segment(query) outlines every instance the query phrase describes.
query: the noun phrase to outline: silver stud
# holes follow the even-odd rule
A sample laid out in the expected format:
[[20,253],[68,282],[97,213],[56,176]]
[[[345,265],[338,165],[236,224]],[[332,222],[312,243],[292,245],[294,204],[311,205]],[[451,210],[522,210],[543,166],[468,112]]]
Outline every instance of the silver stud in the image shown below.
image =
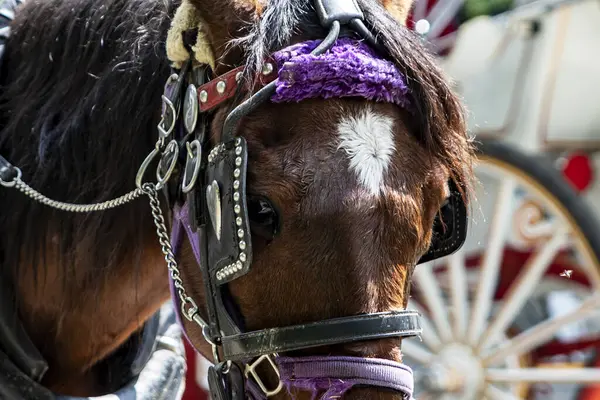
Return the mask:
[[243,221],[241,217],[237,217],[236,220],[236,225],[241,226],[243,222]]
[[222,280],[223,277],[221,272],[219,270],[216,274],[216,276],[218,280]]
[[227,267],[227,274],[230,275],[233,273],[233,267],[234,266],[230,265],[228,266]]
[[226,88],[226,83],[223,81],[219,81],[216,86],[216,89],[219,94],[223,94],[225,92]]
[[209,154],[208,159],[209,162],[212,162],[214,158],[213,154],[211,154],[213,153]]
[[234,192],[233,197],[234,201],[237,202],[240,200],[240,193],[238,192]]
[[242,240],[242,241],[239,242],[239,247],[241,250],[245,250],[246,248],[246,242]]
[[242,152],[242,148],[243,147],[240,146],[236,147],[235,152],[235,154],[239,156],[239,154],[240,156]]
[[240,183],[238,180],[235,180],[233,184],[234,189],[237,189],[235,190],[239,189]]
[[239,258],[239,259],[241,262],[245,262],[247,258],[246,254],[244,253],[240,253]]
[[235,81],[239,83],[241,80],[243,76],[243,73],[242,72],[238,72],[236,75],[235,79],[237,80]]
[[234,210],[235,214],[240,214],[241,210],[241,208],[237,203],[234,207]]
[[208,100],[208,92],[206,90],[202,90],[199,95],[199,98],[202,103],[206,103]]
[[271,63],[267,63],[263,66],[262,70],[262,74],[265,75],[269,75],[273,72],[274,68],[273,64]]
[[234,176],[235,178],[239,178],[241,173],[240,169],[235,168],[237,169],[234,170]]
[[242,159],[241,157],[237,157],[235,160],[235,165],[239,167],[239,165],[240,167],[242,163]]
[[238,270],[241,270],[243,266],[241,261],[237,261],[236,264],[236,268],[237,266]]
[[243,229],[239,229],[237,232],[237,234],[239,238],[243,238],[244,237],[244,233],[245,233]]
[[235,145],[238,146],[241,144],[241,137],[240,139],[239,137],[235,139]]

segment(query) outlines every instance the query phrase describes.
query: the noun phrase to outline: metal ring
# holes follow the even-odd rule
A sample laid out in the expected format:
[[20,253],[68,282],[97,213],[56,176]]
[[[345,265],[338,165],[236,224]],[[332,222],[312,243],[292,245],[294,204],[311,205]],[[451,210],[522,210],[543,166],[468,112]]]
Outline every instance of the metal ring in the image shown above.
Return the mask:
[[[188,321],[192,322],[194,321],[194,317],[197,313],[198,311],[198,307],[194,300],[191,297],[187,296],[184,301],[182,301],[181,307],[181,311],[184,316]],[[190,304],[190,308],[186,309],[186,305]]]
[[142,181],[145,174],[149,166],[160,152],[160,149],[157,145],[150,154],[146,158],[141,165],[136,175],[135,182],[136,186],[140,189],[144,189]]
[[169,136],[174,130],[177,118],[177,113],[175,109],[174,105],[169,98],[164,95],[162,95],[163,104],[165,104],[168,110],[172,111],[172,118],[170,126],[166,130],[163,126],[165,121],[165,117],[167,110],[163,115],[158,125],[158,130],[161,138],[165,138]]
[[22,171],[17,167],[12,167],[16,172],[16,174],[11,181],[4,181],[0,176],[0,185],[5,186],[3,187],[11,188],[15,186],[17,182],[21,179],[22,175]]
[[[182,185],[182,192],[186,194],[192,190],[196,184],[200,169],[201,165],[202,151],[201,143],[197,140],[195,140],[190,143],[186,143],[188,155],[184,172],[183,180]],[[194,163],[192,173],[188,183],[188,171],[191,169],[187,167],[189,167],[190,163]],[[195,149],[196,153],[194,155],[193,150]]]
[[[179,149],[178,144],[176,140],[172,140],[167,146],[163,153],[160,161],[156,171],[157,184],[157,188],[162,188],[166,182],[167,183],[171,176],[174,170],[178,160],[179,153]],[[172,156],[164,175],[161,175],[162,162],[168,154]]]

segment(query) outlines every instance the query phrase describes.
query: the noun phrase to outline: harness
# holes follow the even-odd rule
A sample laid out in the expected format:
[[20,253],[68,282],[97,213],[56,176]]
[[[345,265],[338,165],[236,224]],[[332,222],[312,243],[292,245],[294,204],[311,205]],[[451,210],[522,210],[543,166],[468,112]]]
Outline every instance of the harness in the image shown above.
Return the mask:
[[[412,398],[413,386],[412,371],[408,366],[387,360],[356,357],[293,357],[280,355],[298,350],[388,337],[401,338],[416,336],[422,332],[417,311],[398,311],[350,316],[297,325],[246,332],[239,323],[226,285],[250,272],[253,254],[246,196],[248,149],[244,138],[236,135],[239,122],[267,101],[301,101],[306,93],[289,94],[282,75],[287,65],[282,54],[296,54],[300,51],[297,45],[280,50],[266,60],[261,71],[248,83],[244,78],[244,66],[212,79],[210,66],[192,67],[192,57],[168,78],[162,98],[162,113],[155,147],[141,165],[136,178],[136,189],[121,198],[99,204],[75,205],[53,201],[36,192],[22,181],[20,171],[0,156],[0,184],[18,189],[31,197],[48,205],[74,212],[90,212],[115,207],[143,195],[148,196],[159,240],[169,270],[171,291],[178,315],[199,326],[206,341],[212,346],[215,363],[209,370],[209,387],[214,400],[263,399],[274,396],[286,388],[312,391],[315,395],[324,392],[326,398],[340,397],[354,386],[372,386],[398,391],[407,399]],[[364,14],[354,0],[313,0],[321,25],[329,32],[322,41],[301,44],[310,58],[324,56],[342,40],[341,36],[358,38],[379,54],[387,53],[364,23]],[[450,181],[451,195],[434,226],[432,246],[418,263],[427,262],[452,253],[463,245],[466,235],[466,208],[456,185]],[[187,236],[203,278],[206,296],[206,320],[201,316],[198,304],[188,295],[176,261],[176,253]],[[219,143],[211,144],[209,138],[212,111],[240,94],[251,94],[230,112],[225,119]],[[174,218],[170,236],[167,230],[159,198],[159,190],[163,193]],[[156,164],[156,184],[145,180],[149,167]],[[394,88],[383,100],[394,99],[400,89],[396,80]],[[363,93],[353,94],[376,99],[381,89],[369,95]],[[335,92],[324,97],[335,97]]]

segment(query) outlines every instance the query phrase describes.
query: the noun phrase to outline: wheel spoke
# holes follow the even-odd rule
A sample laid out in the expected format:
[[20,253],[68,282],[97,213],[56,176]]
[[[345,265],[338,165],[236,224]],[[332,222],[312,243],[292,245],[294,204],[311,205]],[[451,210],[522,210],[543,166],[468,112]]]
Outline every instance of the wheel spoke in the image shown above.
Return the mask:
[[447,316],[447,312],[441,292],[440,288],[433,274],[431,262],[420,266],[415,271],[413,280],[418,284],[424,301],[430,312],[434,324],[439,334],[441,340],[446,343],[452,341],[452,331]]
[[516,187],[515,181],[511,179],[506,179],[501,184],[494,209],[489,235],[489,242],[483,260],[474,305],[472,311],[469,332],[469,343],[476,344],[483,331],[485,322],[489,313],[491,307],[501,261],[503,253],[503,246],[505,239],[505,234],[511,220],[510,216],[514,191]]
[[482,361],[484,365],[494,365],[501,362],[507,357],[514,354],[521,354],[527,352],[548,341],[553,337],[555,333],[566,325],[575,322],[588,318],[593,315],[600,313],[600,293],[592,296],[582,303],[578,308],[567,314],[551,319],[545,321],[525,331],[504,343],[499,347],[490,351],[489,354],[485,355]]
[[486,377],[488,381],[495,382],[513,383],[528,382],[535,383],[539,382],[560,383],[596,383],[600,382],[600,368],[527,368],[501,369],[494,368],[486,370]]
[[422,308],[422,307],[415,302],[410,299],[408,303],[408,308],[415,310],[421,314],[420,322],[422,329],[421,340],[427,347],[433,351],[438,351],[441,347],[441,342],[438,336],[436,335],[435,330],[430,320],[427,316],[427,314]]
[[459,250],[448,258],[450,281],[450,289],[452,309],[454,337],[458,340],[463,339],[466,332],[468,312],[467,287],[467,276],[465,266],[465,261],[464,252]]
[[428,365],[435,355],[417,343],[413,338],[412,340],[403,340],[401,350],[403,355],[408,357],[424,365]]
[[428,37],[435,37],[439,36],[457,14],[460,8],[463,4],[464,0],[447,0],[445,1],[437,1],[427,16],[427,20],[431,23],[428,35]]
[[600,288],[600,274],[597,272],[600,268],[600,260],[596,259],[590,252],[586,247],[583,241],[579,239],[578,234],[577,236],[576,231],[572,238],[573,247],[575,247],[581,256],[581,260],[578,264],[583,271],[586,275],[587,279],[589,279],[591,287]]
[[519,313],[536,286],[537,286],[541,277],[555,258],[557,254],[568,241],[568,228],[565,226],[559,228],[555,233],[527,262],[523,267],[517,278],[511,287],[506,299],[502,303],[501,307],[491,324],[481,338],[478,348],[484,348],[495,340],[501,333],[505,331],[510,324]]
[[486,397],[490,400],[521,400],[521,398],[516,396],[512,393],[503,390],[493,385],[487,385],[485,392]]

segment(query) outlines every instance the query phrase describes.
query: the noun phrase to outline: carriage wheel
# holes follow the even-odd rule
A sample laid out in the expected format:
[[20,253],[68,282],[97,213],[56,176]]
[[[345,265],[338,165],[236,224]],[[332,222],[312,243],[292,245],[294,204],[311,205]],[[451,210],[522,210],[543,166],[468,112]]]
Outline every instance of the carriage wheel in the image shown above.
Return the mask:
[[417,399],[532,399],[591,400],[600,398],[600,233],[600,224],[584,200],[576,195],[549,160],[529,156],[501,143],[487,142],[480,145],[480,161],[475,171],[481,184],[477,189],[478,203],[473,205],[468,240],[460,251],[446,258],[418,266],[415,271],[413,293],[409,306],[420,310],[424,317],[422,341],[406,340],[402,345],[405,361],[415,369]]

